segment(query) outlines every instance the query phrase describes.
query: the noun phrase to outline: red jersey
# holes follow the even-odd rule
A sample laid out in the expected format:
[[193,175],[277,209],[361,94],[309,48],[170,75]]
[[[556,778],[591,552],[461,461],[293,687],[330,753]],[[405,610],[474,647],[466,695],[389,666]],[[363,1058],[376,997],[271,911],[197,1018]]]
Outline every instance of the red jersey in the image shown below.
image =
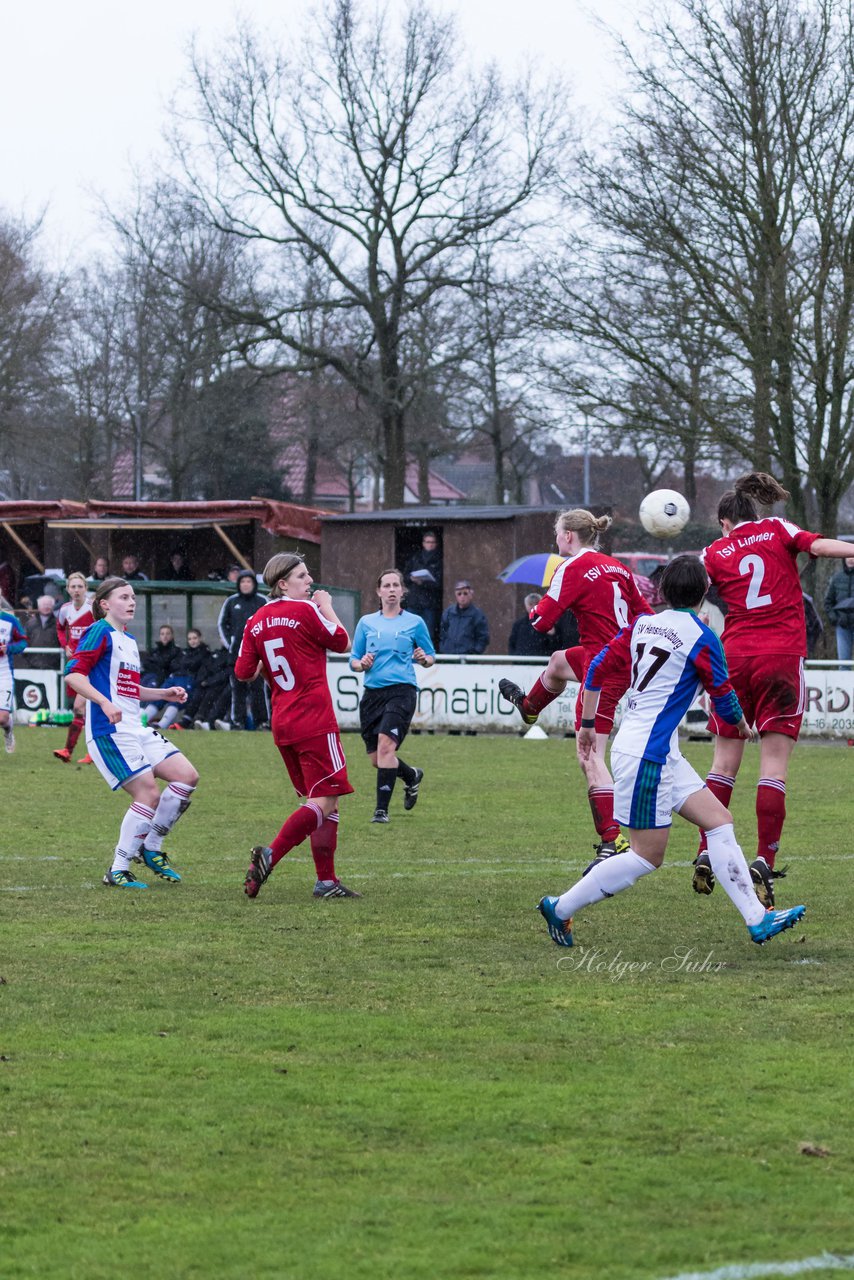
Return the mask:
[[728,657],[743,657],[766,653],[784,653],[805,658],[807,652],[803,593],[797,566],[797,553],[808,552],[821,535],[802,530],[790,522],[776,516],[738,524],[730,535],[721,537],[704,550],[702,558],[710,578],[727,607],[723,639]]
[[60,608],[57,615],[57,635],[61,648],[70,648],[75,653],[80,640],[87,629],[94,624],[95,619],[92,612],[90,600],[87,598],[79,609],[70,601],[65,602]]
[[312,601],[281,597],[264,604],[246,624],[235,668],[235,675],[240,679],[252,678],[260,661],[271,691],[273,737],[277,745],[283,746],[331,732],[338,733],[338,727],[327,682],[326,650],[343,654],[349,647],[349,637],[345,629],[326,620]]
[[599,653],[622,628],[630,626],[638,616],[655,612],[644,600],[630,570],[612,557],[591,549],[583,549],[556,569],[546,594],[533,609],[530,616],[533,627],[540,632],[548,632],[567,609],[571,609],[578,621],[580,642],[588,661]]

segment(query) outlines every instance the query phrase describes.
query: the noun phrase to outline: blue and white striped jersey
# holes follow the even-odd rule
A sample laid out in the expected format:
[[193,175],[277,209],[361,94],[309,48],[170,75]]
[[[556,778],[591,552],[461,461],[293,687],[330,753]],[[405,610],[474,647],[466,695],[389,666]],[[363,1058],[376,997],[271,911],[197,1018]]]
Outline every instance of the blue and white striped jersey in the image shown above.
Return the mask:
[[677,730],[680,723],[702,686],[711,697],[718,715],[728,723],[737,724],[743,713],[729,681],[723,648],[717,635],[690,610],[667,609],[656,615],[638,617],[631,628],[624,628],[591,663],[585,683],[585,688],[600,689],[608,674],[628,657],[631,664],[631,681],[627,696],[627,706],[613,747],[626,754],[663,763],[671,753],[678,753]]

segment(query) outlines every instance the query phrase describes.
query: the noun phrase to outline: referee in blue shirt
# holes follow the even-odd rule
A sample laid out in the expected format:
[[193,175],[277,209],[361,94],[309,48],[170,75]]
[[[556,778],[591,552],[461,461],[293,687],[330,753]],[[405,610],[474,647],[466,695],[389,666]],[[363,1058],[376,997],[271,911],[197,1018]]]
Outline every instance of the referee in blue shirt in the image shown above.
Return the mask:
[[398,569],[386,569],[377,580],[377,593],[381,606],[378,611],[360,618],[355,631],[350,661],[351,669],[365,673],[365,689],[360,705],[361,734],[372,763],[377,770],[377,800],[372,822],[389,823],[389,805],[397,776],[404,782],[404,810],[411,810],[417,801],[423,770],[406,764],[398,755],[398,750],[408,731],[416,708],[418,691],[414,663],[427,667],[434,664],[435,651],[427,626],[421,617],[402,608],[404,593],[403,576]]

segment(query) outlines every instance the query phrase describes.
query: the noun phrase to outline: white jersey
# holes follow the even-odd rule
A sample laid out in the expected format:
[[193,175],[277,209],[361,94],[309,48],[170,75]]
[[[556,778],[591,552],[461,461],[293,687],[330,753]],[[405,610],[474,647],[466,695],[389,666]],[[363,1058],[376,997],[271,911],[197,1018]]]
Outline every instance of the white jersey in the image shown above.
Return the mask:
[[[122,711],[121,730],[140,726],[140,661],[137,643],[130,634],[118,630],[105,620],[100,620],[92,625],[81,639],[73,656],[66,667],[66,675],[77,673],[86,675],[95,688]],[[87,739],[119,733],[119,726],[111,724],[98,704],[87,700]]]
[[631,664],[631,681],[627,696],[627,707],[612,749],[628,755],[661,763],[678,755],[678,726],[702,686],[710,695],[718,715],[729,723],[737,724],[741,718],[741,708],[729,682],[723,648],[717,635],[690,610],[668,609],[656,615],[641,615],[630,628],[623,629],[591,664],[585,683],[586,688],[599,689],[611,669],[628,658]]

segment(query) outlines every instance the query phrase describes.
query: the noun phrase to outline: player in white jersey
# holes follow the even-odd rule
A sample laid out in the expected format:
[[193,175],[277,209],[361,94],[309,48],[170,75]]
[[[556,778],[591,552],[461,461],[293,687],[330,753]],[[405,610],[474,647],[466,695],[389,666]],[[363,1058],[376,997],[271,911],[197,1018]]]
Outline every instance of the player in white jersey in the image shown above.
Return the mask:
[[[88,749],[95,765],[114,791],[122,787],[133,801],[124,818],[111,867],[104,877],[104,885],[120,888],[148,888],[130,872],[130,862],[141,861],[159,877],[174,882],[181,880],[162,851],[163,839],[188,806],[198,781],[197,771],[176,747],[154,730],[140,724],[140,699],[174,702],[186,701],[186,691],[178,686],[161,689],[140,688],[140,655],[134,638],[125,631],[135,612],[135,596],[132,586],[122,578],[106,578],[94,595],[91,609],[96,620],[81,639],[66,669],[67,687],[87,700],[86,731]],[[159,777],[168,783],[162,794],[156,782]]]
[[5,751],[10,755],[15,749],[15,741],[13,721],[14,707],[14,670],[13,655],[22,652],[27,646],[27,638],[5,597],[0,592],[0,727],[3,731]]
[[595,712],[601,687],[614,667],[629,660],[632,669],[626,711],[610,755],[615,786],[614,815],[629,831],[629,849],[597,864],[561,897],[544,897],[537,905],[556,944],[573,946],[572,915],[627,888],[662,864],[674,812],[707,831],[708,853],[714,873],[747,925],[751,940],[761,944],[803,918],[803,905],[784,911],[766,911],[755,894],[746,860],[735,838],[732,817],[678,750],[678,726],[702,685],[710,695],[717,717],[736,727],[741,738],[754,737],[729,681],[723,650],[718,637],[696,615],[709,584],[705,570],[698,558],[684,554],[669,563],[661,577],[660,590],[669,608],[654,616],[641,615],[630,628],[623,629],[592,662],[586,675],[578,750],[582,756],[596,751]]

